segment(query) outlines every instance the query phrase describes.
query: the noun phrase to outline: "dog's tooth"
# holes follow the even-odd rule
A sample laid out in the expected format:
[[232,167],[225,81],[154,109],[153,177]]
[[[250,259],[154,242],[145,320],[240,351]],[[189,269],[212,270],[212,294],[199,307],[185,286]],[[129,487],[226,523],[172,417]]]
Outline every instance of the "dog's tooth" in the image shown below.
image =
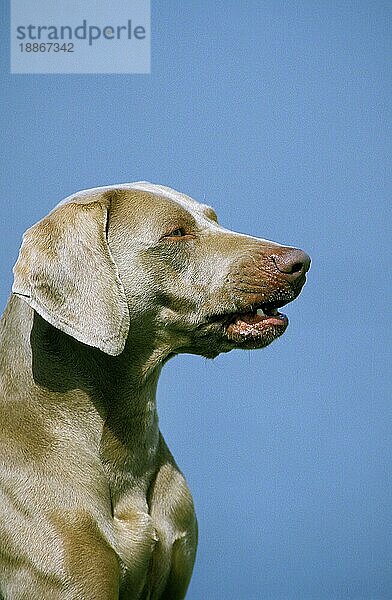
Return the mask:
[[260,307],[256,312],[257,312],[257,315],[262,316],[266,316],[264,312]]

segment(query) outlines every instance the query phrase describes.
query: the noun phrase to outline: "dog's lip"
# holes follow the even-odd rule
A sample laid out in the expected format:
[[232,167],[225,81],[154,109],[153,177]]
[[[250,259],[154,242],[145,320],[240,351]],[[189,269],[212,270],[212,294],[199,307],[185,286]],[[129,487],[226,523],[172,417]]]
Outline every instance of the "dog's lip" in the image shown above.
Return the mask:
[[239,318],[250,318],[255,316],[259,317],[256,321],[269,318],[282,316],[288,318],[283,313],[279,313],[277,309],[291,302],[292,298],[289,299],[272,302],[259,302],[242,307],[240,307],[236,310],[222,312],[213,314],[208,317],[208,322],[220,322],[224,325],[227,325]]
[[236,334],[247,337],[261,335],[272,326],[286,329],[288,322],[288,318],[284,313],[278,312],[277,308],[264,305],[239,313],[234,313],[226,323],[226,331],[229,335]]
[[217,316],[214,320],[220,322],[223,327],[224,336],[238,347],[260,348],[265,346],[284,333],[288,325],[288,319],[286,315],[276,310],[291,301],[291,299],[280,299],[279,301],[271,302],[265,302],[249,305],[234,312],[224,314]]

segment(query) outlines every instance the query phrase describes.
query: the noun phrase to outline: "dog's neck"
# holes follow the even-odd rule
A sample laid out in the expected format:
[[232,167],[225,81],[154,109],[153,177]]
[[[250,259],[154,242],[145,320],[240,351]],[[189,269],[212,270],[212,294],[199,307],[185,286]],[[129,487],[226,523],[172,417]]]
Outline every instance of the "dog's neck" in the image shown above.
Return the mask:
[[137,338],[128,340],[122,354],[118,356],[110,356],[95,348],[82,344],[54,327],[34,312],[30,340],[32,355],[32,372],[35,383],[53,392],[65,392],[76,389],[86,392],[96,400],[97,408],[104,417],[117,413],[117,418],[125,421],[143,410],[143,405],[155,403],[155,392],[159,375],[168,353],[163,349],[149,348],[145,338],[139,344]]
[[[100,446],[103,460],[124,462],[127,456],[133,456],[133,466],[123,464],[124,469],[132,468],[137,477],[142,464],[148,467],[148,462],[152,464],[159,441],[158,419],[156,409],[156,388],[163,363],[168,357],[164,348],[149,351],[145,336],[143,340],[144,346],[135,339],[129,339],[121,356],[109,356],[98,350],[84,345],[53,327],[35,312],[20,298],[13,296],[3,318],[2,328],[7,330],[5,339],[15,339],[19,334],[19,323],[31,320],[31,333],[20,340],[18,357],[8,356],[14,346],[3,346],[3,361],[8,363],[8,369],[12,370],[12,362],[18,359],[26,364],[24,371],[33,375],[29,386],[52,391],[49,409],[54,414],[58,411],[69,414],[69,422],[93,437]],[[44,401],[47,395],[36,391],[30,394],[26,392],[28,382],[24,381],[24,396],[29,403],[31,398]],[[151,461],[140,455],[144,452],[151,456]]]
[[[129,338],[121,355],[114,357],[80,343],[59,331],[35,314],[31,338],[32,353],[41,358],[33,363],[33,372],[36,382],[43,376],[38,371],[39,362],[45,359],[46,365],[44,372],[48,378],[48,361],[52,361],[53,381],[45,381],[49,388],[60,380],[68,387],[84,391],[88,410],[92,410],[100,420],[93,419],[93,428],[99,431],[99,455],[108,477],[113,504],[121,513],[122,497],[128,497],[131,489],[135,503],[141,502],[145,511],[144,501],[156,470],[160,439],[156,402],[156,388],[163,363],[168,357],[164,348],[158,349],[148,345],[148,337],[140,334],[140,341],[135,332],[133,338]],[[57,376],[60,368],[63,377]],[[79,417],[74,414],[73,422]]]
[[96,349],[83,345],[50,325],[36,313],[21,298],[13,297],[10,302],[8,320],[4,325],[17,335],[18,323],[31,319],[31,333],[20,346],[23,350],[26,371],[32,374],[31,385],[39,387],[39,393],[30,394],[31,398],[38,398],[41,403],[47,402],[48,410],[55,415],[56,411],[69,414],[69,422],[94,439],[99,449],[101,459],[113,480],[120,483],[116,488],[135,486],[135,480],[146,486],[152,474],[149,470],[154,468],[156,455],[160,441],[156,405],[156,391],[159,374],[168,354],[164,348],[149,351],[145,336],[143,340],[144,346],[130,339],[121,355],[116,357],[109,356]]

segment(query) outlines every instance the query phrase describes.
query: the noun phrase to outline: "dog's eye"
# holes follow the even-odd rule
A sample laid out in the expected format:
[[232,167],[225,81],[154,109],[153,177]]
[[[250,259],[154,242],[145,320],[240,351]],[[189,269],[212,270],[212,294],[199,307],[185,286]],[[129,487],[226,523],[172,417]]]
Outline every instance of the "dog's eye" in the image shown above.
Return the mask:
[[177,228],[170,231],[164,235],[161,239],[162,240],[169,240],[174,238],[178,240],[183,239],[187,240],[192,239],[194,238],[194,234],[189,232],[188,230],[183,227],[177,227]]
[[182,237],[186,235],[186,233],[184,229],[182,228],[177,228],[168,234],[168,237]]

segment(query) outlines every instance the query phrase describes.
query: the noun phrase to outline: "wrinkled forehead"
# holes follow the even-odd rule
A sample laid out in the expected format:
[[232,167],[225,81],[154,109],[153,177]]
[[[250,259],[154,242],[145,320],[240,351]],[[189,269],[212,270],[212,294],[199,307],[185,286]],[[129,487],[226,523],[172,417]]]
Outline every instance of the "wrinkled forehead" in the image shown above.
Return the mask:
[[[164,212],[168,213],[173,216],[184,216],[188,215],[194,218],[196,222],[206,217],[210,219],[216,220],[216,214],[212,208],[204,204],[198,202],[192,198],[173,189],[162,185],[153,184],[148,182],[137,182],[133,183],[126,183],[94,188],[80,191],[62,200],[57,206],[71,202],[76,202],[80,204],[86,204],[98,200],[104,196],[109,197],[112,193],[121,192],[124,199],[132,197],[134,210],[139,211],[144,211],[152,208],[151,204],[155,205],[153,211],[157,214]],[[139,194],[132,193],[137,191],[142,192]]]

